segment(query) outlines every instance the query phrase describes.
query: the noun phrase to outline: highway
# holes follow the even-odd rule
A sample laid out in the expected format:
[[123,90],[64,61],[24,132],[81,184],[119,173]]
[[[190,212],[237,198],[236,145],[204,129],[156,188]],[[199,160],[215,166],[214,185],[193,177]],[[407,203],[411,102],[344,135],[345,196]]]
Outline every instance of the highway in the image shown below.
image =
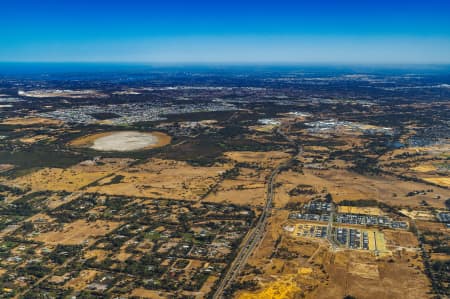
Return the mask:
[[261,214],[255,226],[246,237],[241,245],[240,249],[230,266],[218,285],[216,290],[212,297],[214,299],[224,298],[223,297],[224,290],[231,285],[231,284],[238,276],[242,269],[246,264],[248,258],[252,253],[254,249],[258,246],[264,237],[268,220],[271,214],[272,206],[274,195],[274,188],[273,186],[277,176],[283,168],[289,165],[300,153],[301,149],[297,147],[296,143],[283,133],[280,128],[277,133],[282,136],[292,144],[295,145],[296,152],[294,153],[293,157],[286,162],[276,167],[271,173],[267,181],[267,197],[265,205]]

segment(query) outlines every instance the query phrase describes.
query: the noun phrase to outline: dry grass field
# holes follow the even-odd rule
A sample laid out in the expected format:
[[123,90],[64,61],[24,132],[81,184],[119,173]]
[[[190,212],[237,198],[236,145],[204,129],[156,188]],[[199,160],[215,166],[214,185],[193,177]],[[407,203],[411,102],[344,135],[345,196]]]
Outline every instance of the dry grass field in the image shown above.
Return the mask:
[[422,179],[424,179],[424,180],[432,183],[435,184],[446,187],[450,187],[450,177],[427,177]]
[[83,258],[88,259],[94,258],[97,262],[101,262],[107,258],[110,253],[107,251],[100,249],[94,249],[86,251],[85,250]]
[[379,279],[380,274],[379,272],[378,265],[375,263],[368,263],[352,262],[349,266],[349,272],[347,273],[354,275],[359,276],[363,278],[375,280]]
[[417,166],[411,168],[411,170],[419,172],[433,172],[437,170],[437,167],[435,165],[429,164],[425,164]]
[[380,216],[385,214],[380,208],[376,207],[363,207],[345,206],[339,206],[338,208],[338,212],[341,213],[364,214],[362,215],[376,215]]
[[450,230],[448,229],[447,229],[443,223],[439,222],[434,222],[418,220],[414,222],[420,231],[424,231],[441,232],[447,232]]
[[265,201],[266,177],[269,173],[271,168],[286,160],[290,156],[282,152],[230,152],[225,155],[236,162],[256,163],[264,169],[241,168],[238,176],[233,179],[226,179],[220,183],[222,174],[233,167],[232,163],[214,165],[209,167],[192,166],[185,162],[171,160],[151,159],[146,162],[129,167],[133,159],[114,159],[88,160],[66,169],[58,168],[44,168],[17,178],[7,183],[36,191],[43,190],[77,192],[75,191],[95,192],[113,195],[136,196],[143,196],[153,198],[164,198],[198,200],[208,193],[211,188],[215,187],[214,192],[209,193],[205,200],[213,202],[226,202],[240,204],[262,205]]
[[450,261],[450,256],[444,253],[432,253],[431,256],[431,260],[436,261]]
[[159,291],[145,289],[143,288],[136,288],[131,292],[130,296],[135,297],[146,299],[160,299],[171,298],[172,296],[172,294]]
[[224,164],[208,167],[200,167],[192,166],[184,162],[170,160],[150,159],[146,163],[133,166],[116,172],[115,175],[122,177],[119,183],[111,184],[100,180],[96,186],[92,186],[86,189],[87,192],[96,192],[113,195],[136,196],[141,196],[153,198],[170,198],[175,199],[198,200],[213,186],[218,182],[222,173],[231,168],[230,164]]
[[398,230],[384,229],[383,232],[385,236],[386,240],[386,244],[388,248],[394,246],[394,247],[405,248],[418,249],[419,243],[416,236],[412,233],[411,232]]
[[446,188],[450,187],[449,169],[448,162],[448,154],[450,151],[450,144],[445,142],[444,143],[425,147],[415,147],[399,149],[389,152],[380,158],[381,165],[387,170],[398,175],[406,176],[422,180],[429,183]]
[[100,274],[101,272],[94,270],[82,270],[77,277],[74,278],[69,281],[65,284],[65,287],[70,288],[72,288],[76,290],[85,290],[88,284],[89,285],[96,277],[96,276]]
[[199,289],[198,296],[200,298],[204,298],[207,293],[211,292],[211,291],[214,286],[215,282],[220,278],[217,276],[212,275],[208,277],[208,278],[205,282],[200,290]]
[[450,143],[444,143],[440,144],[433,145],[426,147],[408,147],[394,150],[387,153],[381,157],[381,160],[395,159],[405,154],[413,155],[416,154],[420,154],[422,158],[427,156],[430,157],[439,156],[442,154],[447,154],[450,150]]
[[66,169],[58,168],[46,168],[40,169],[32,173],[17,178],[9,183],[15,185],[25,188],[30,188],[34,191],[48,190],[53,191],[65,191],[72,192],[77,191],[99,179],[111,175],[120,169],[128,165],[134,160],[128,159],[122,159],[108,158],[97,161],[88,160]]
[[431,206],[438,208],[444,208],[444,201],[434,197],[437,194],[444,198],[450,197],[450,190],[437,187],[433,187],[434,192],[428,193],[424,195],[406,196],[409,192],[416,190],[427,190],[431,187],[421,182],[404,181],[391,176],[383,176],[371,177],[349,172],[350,171],[336,169],[328,170],[322,170],[304,169],[305,175],[297,175],[294,179],[313,186],[317,190],[325,190],[330,193],[335,201],[339,202],[343,200],[374,199],[393,206],[408,206],[414,208],[420,207],[423,199]]
[[323,146],[306,146],[302,149],[306,152],[328,152],[331,150],[327,147]]
[[76,193],[72,193],[66,196],[52,195],[48,197],[47,196],[46,204],[49,209],[52,210],[75,199],[76,199],[82,194],[79,192],[74,192]]
[[[311,196],[306,194],[293,195],[289,193],[294,188],[299,185],[310,185],[310,182],[306,179],[304,175],[298,172],[290,171],[284,171],[278,175],[276,179],[276,183],[279,184],[276,190],[274,198],[274,206],[279,208],[283,208],[289,203],[304,203],[310,200]],[[312,185],[314,192],[319,192],[323,189],[318,189]]]
[[412,219],[416,220],[420,220],[431,221],[436,219],[436,218],[433,212],[428,210],[415,210],[401,209],[400,212],[404,215]]
[[50,125],[57,126],[64,124],[61,121],[53,119],[36,117],[27,117],[23,118],[10,118],[6,119],[1,122],[2,125],[10,125],[29,126],[46,126]]
[[61,231],[52,231],[40,234],[34,238],[34,240],[46,243],[55,245],[59,244],[68,245],[79,245],[86,241],[90,239],[95,239],[95,237],[102,236],[112,231],[122,224],[119,222],[105,221],[99,220],[91,222],[88,222],[84,220],[78,220],[72,223],[65,224]]
[[286,153],[277,151],[261,152],[239,151],[229,152],[223,153],[226,157],[239,163],[248,163],[255,164],[261,167],[266,168],[274,167],[290,158],[290,155]]
[[101,171],[93,172],[86,172],[71,168],[67,169],[55,168],[44,168],[28,175],[19,178],[13,181],[13,184],[16,185],[38,191],[44,190],[59,191],[65,191],[72,192],[77,191],[94,181],[110,174],[110,172]]
[[260,206],[264,205],[266,197],[266,185],[262,182],[250,182],[243,180],[232,180],[226,179],[220,183],[213,192],[209,193],[207,197],[203,200],[206,202],[212,202],[245,205]]
[[48,140],[55,140],[55,138],[47,135],[36,135],[28,137],[20,138],[19,141],[26,144],[33,144],[41,141]]
[[219,183],[203,200],[206,202],[229,203],[243,205],[262,206],[266,199],[266,177],[269,173],[270,170],[262,169],[262,170],[247,168],[239,168],[239,173],[234,179],[226,179]]

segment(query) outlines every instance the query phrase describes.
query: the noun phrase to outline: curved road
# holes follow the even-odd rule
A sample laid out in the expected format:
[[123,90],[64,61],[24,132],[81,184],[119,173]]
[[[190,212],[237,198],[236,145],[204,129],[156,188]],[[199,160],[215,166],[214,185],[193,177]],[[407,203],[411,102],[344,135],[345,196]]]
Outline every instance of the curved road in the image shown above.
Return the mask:
[[267,221],[270,216],[274,194],[274,189],[273,185],[277,175],[279,174],[282,169],[291,163],[294,158],[296,158],[301,151],[293,140],[292,140],[280,130],[277,130],[277,133],[282,136],[292,144],[295,145],[296,152],[294,154],[287,162],[276,167],[269,176],[267,184],[267,199],[263,210],[254,228],[249,233],[241,245],[238,253],[228,269],[228,270],[221,280],[212,298],[214,299],[218,299],[223,297],[224,290],[230,285],[239,274],[245,265],[248,258],[256,247],[257,247],[262,240],[266,231]]

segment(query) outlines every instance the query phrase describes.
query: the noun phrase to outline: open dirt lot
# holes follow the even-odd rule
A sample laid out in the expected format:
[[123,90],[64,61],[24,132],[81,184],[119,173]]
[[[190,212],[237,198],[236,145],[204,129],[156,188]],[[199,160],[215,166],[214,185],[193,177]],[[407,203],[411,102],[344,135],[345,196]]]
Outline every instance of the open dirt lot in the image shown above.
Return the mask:
[[416,260],[413,267],[409,266],[413,263],[411,260],[417,259],[416,254],[406,254],[396,259],[394,263],[390,263],[385,259],[377,259],[373,256],[355,251],[345,251],[334,254],[329,253],[319,258],[317,262],[323,264],[325,270],[329,275],[329,279],[327,284],[322,284],[315,290],[307,295],[306,298],[342,298],[346,295],[351,295],[357,298],[369,299],[386,298],[429,298],[428,291],[428,280],[421,268],[421,262]]

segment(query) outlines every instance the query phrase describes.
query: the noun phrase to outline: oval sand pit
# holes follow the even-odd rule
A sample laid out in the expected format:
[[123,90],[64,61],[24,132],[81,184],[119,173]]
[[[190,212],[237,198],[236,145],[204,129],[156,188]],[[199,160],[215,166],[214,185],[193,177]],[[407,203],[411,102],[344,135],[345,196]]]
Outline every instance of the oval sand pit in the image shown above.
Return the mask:
[[117,132],[109,132],[90,135],[73,140],[70,144],[71,146],[88,148],[100,151],[121,151],[119,152],[133,151],[149,149],[163,146],[169,144],[172,138],[166,134],[159,132],[149,132],[127,131],[119,131]]

